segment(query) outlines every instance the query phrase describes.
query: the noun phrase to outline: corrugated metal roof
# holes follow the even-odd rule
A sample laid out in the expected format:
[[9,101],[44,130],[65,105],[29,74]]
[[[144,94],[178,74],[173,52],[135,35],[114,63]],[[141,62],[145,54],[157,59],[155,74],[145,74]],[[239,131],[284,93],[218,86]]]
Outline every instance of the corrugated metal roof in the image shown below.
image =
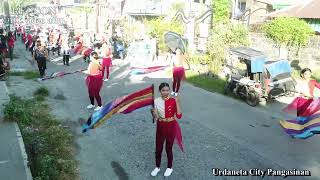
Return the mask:
[[310,0],[306,1],[301,1],[303,2],[296,5],[288,7],[278,11],[273,12],[267,15],[269,17],[295,17],[309,19],[320,19],[320,12],[319,14],[320,6],[320,0]]

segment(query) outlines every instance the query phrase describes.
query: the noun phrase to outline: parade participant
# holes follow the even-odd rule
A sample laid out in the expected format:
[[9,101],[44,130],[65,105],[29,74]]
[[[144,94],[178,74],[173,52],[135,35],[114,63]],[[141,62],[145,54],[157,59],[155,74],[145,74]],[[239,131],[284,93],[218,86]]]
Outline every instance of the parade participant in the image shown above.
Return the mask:
[[70,52],[70,48],[68,43],[66,41],[63,47],[63,64],[69,66]]
[[312,71],[308,68],[304,68],[303,70],[302,68],[300,75],[301,79],[297,81],[296,91],[300,94],[300,98],[297,98],[297,103],[296,101],[297,109],[297,116],[303,116],[305,115],[301,112],[304,112],[306,108],[310,105],[313,100],[314,96],[314,89],[316,88],[320,89],[320,84],[315,80],[311,79]]
[[29,48],[31,43],[32,43],[32,36],[30,31],[27,35],[26,48],[27,52]]
[[165,170],[164,176],[170,176],[173,170],[172,168],[173,162],[173,154],[172,150],[175,139],[176,139],[181,150],[183,151],[183,147],[181,131],[180,127],[176,119],[181,119],[182,115],[179,98],[177,96],[175,99],[169,96],[170,88],[168,83],[160,83],[159,89],[161,96],[154,101],[155,105],[152,111],[153,118],[157,121],[156,136],[156,151],[155,155],[156,163],[156,167],[151,173],[152,176],[156,176],[160,170],[161,158],[163,149],[163,145],[166,140],[166,151],[168,160],[167,167],[166,172]]
[[106,71],[106,79],[105,77],[104,81],[108,81],[109,80],[110,68],[112,65],[112,56],[111,49],[109,48],[105,48],[107,49],[103,49],[104,54],[102,60],[102,75],[104,79],[104,74]]
[[101,100],[100,91],[102,87],[103,83],[103,79],[101,71],[101,63],[99,60],[98,54],[95,52],[93,52],[91,53],[92,59],[88,67],[88,70],[84,72],[84,73],[88,75],[86,79],[86,84],[88,88],[88,91],[91,104],[87,106],[87,109],[91,109],[95,107],[94,102],[94,100],[95,98],[98,104],[98,106],[93,110],[97,111],[101,109],[102,108],[102,104]]
[[174,58],[173,65],[173,93],[172,91],[171,95],[177,96],[180,89],[181,83],[183,79],[184,81],[185,75],[185,70],[183,66],[184,57],[180,49],[177,49],[175,53],[176,53],[175,60]]
[[2,29],[0,29],[0,53],[5,54],[7,50],[6,38],[4,34],[4,30]]
[[0,79],[1,81],[5,81],[6,75],[8,70],[9,71],[10,69],[10,65],[8,61],[6,61],[5,56],[1,51],[0,54]]
[[24,44],[25,42],[25,45],[27,40],[26,38],[26,34],[25,30],[22,34],[21,40],[22,40]]
[[46,48],[43,44],[42,45],[40,40],[37,40],[36,45],[36,47],[33,54],[33,60],[37,61],[39,71],[40,75],[40,78],[43,78],[45,74],[46,65],[46,61],[48,57],[48,53]]
[[13,52],[15,40],[11,32],[8,33],[8,39],[7,41],[8,45],[9,55],[11,62],[13,59]]

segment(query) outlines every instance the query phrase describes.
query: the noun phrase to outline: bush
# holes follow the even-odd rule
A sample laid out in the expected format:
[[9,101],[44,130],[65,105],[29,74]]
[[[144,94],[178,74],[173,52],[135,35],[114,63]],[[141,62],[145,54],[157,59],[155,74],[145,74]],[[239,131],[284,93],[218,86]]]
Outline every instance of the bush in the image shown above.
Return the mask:
[[229,20],[231,7],[231,1],[229,0],[212,0],[214,16],[213,17],[213,23],[223,22],[227,22]]
[[32,173],[34,179],[39,180],[47,179],[56,180],[69,180],[76,179],[76,169],[77,165],[74,159],[74,153],[72,145],[74,137],[73,136],[70,129],[66,129],[55,119],[50,115],[50,111],[47,104],[39,102],[34,99],[22,99],[18,97],[11,96],[9,103],[5,105],[4,115],[6,121],[16,121],[20,127],[27,151]]
[[309,38],[314,32],[308,23],[307,23],[303,20],[296,18],[280,17],[282,18],[277,18],[264,26],[264,30],[266,34],[267,37],[275,41],[279,46],[283,45],[287,47],[299,47],[307,45]]
[[220,70],[225,59],[226,59],[229,48],[237,47],[242,46],[248,46],[249,44],[249,37],[248,30],[244,25],[231,23],[223,24],[219,23],[221,24],[215,24],[213,27],[211,35],[209,38],[207,46],[208,48],[207,58],[202,59],[202,61],[206,61],[204,62],[209,65],[210,69],[212,70],[214,74],[218,74]]

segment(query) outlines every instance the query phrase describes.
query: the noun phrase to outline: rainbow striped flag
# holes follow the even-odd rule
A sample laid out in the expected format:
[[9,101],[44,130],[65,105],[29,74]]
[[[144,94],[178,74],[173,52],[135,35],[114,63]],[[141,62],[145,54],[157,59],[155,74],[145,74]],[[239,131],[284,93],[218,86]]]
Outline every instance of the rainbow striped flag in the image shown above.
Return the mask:
[[163,70],[167,68],[167,66],[155,66],[153,67],[142,68],[136,67],[132,67],[131,70],[131,74],[136,75],[145,74],[152,73],[154,72]]
[[320,99],[318,98],[310,99],[306,99],[301,97],[297,97],[296,99],[285,108],[283,110],[284,112],[297,114],[298,115],[295,119],[291,120],[280,120],[280,124],[281,126],[288,135],[294,138],[306,139],[314,135],[315,134],[320,134]]
[[127,114],[132,112],[137,109],[151,105],[154,105],[154,85],[151,86],[146,88],[125,96],[116,98],[115,100],[110,102],[101,109],[99,111],[95,112],[91,115],[86,123],[82,125],[82,132],[84,133],[88,131],[89,129],[93,129],[97,127],[112,116],[112,115],[121,113],[123,114]]
[[296,138],[305,139],[310,137],[314,135],[315,134],[320,134],[320,114],[317,114],[312,117],[306,118],[303,121],[301,118],[292,120],[282,120],[281,119],[280,124],[286,133],[292,137]]

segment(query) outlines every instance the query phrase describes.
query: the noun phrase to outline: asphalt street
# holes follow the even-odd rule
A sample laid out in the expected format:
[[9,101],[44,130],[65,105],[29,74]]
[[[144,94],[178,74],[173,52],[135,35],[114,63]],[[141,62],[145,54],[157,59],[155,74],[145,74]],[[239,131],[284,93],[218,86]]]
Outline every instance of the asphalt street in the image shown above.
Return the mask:
[[[91,112],[85,108],[90,103],[87,94],[87,89],[84,82],[85,74],[74,74],[41,82],[14,77],[10,79],[10,91],[22,96],[29,97],[37,87],[44,85],[50,90],[50,97],[48,101],[55,115],[60,119],[73,128],[76,134],[77,158],[79,162],[79,171],[81,179],[92,180],[123,180],[130,179],[135,180],[152,179],[196,180],[219,179],[261,179],[261,176],[240,176],[217,177],[212,175],[212,168],[239,170],[259,169],[264,170],[271,168],[277,170],[287,170],[295,168],[299,170],[310,170],[312,177],[287,177],[287,179],[320,179],[320,150],[320,138],[316,136],[305,140],[292,139],[283,132],[278,123],[280,119],[290,117],[280,112],[286,104],[277,103],[253,108],[238,100],[197,88],[189,84],[184,84],[181,93],[181,98],[183,117],[179,122],[181,126],[185,145],[185,153],[180,152],[178,146],[174,146],[174,162],[172,175],[168,178],[164,178],[163,174],[166,167],[166,155],[163,151],[163,160],[160,174],[155,178],[150,177],[150,173],[155,166],[154,158],[155,144],[155,126],[152,122],[149,108],[141,109],[127,115],[115,115],[98,128],[82,135],[78,122],[80,118],[87,119]],[[101,93],[104,104],[118,97],[125,95],[148,86],[153,83],[157,86],[161,81],[171,82],[171,80],[165,77],[164,72],[160,72],[147,75],[130,75],[130,64],[117,59],[112,70],[111,79],[104,83]],[[81,58],[73,61],[69,67],[63,66],[57,62],[48,64],[48,74],[58,71],[73,71],[87,66]],[[268,176],[263,179],[282,179],[282,177]],[[65,96],[66,100],[60,100],[61,95]]]

